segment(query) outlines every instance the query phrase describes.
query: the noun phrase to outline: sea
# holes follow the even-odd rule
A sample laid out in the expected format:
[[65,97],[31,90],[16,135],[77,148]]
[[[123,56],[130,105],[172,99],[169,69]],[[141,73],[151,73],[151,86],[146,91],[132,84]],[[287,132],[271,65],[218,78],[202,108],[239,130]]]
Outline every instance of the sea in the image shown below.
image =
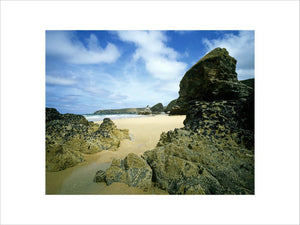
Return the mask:
[[131,118],[148,117],[149,117],[149,115],[145,115],[129,114],[103,114],[99,115],[91,114],[83,114],[84,117],[89,121],[101,121],[105,118],[110,118],[112,120],[118,119]]

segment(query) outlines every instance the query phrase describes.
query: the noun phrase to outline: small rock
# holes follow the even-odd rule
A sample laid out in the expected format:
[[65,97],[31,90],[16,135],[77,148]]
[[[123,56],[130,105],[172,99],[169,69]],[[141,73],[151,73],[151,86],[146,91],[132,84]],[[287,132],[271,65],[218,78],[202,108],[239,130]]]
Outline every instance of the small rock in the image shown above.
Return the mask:
[[106,176],[106,175],[105,171],[101,170],[99,170],[98,172],[97,170],[95,177],[94,178],[94,182],[105,182]]

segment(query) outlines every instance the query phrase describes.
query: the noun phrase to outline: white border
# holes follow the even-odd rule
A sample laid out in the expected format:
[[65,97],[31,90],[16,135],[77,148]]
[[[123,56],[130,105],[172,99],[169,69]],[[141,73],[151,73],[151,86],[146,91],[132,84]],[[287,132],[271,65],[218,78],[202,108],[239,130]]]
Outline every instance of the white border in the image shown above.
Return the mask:
[[[1,222],[7,224],[100,224],[152,223],[185,224],[253,224],[257,223],[286,224],[298,223],[299,209],[299,117],[299,1],[235,2],[199,2],[195,1],[137,2],[114,1],[110,2],[86,2],[82,1],[42,2],[33,1],[15,2],[3,1],[1,5]],[[256,117],[256,196],[44,196],[44,117],[45,95],[45,30],[52,29],[89,29],[93,30],[148,29],[222,30],[227,29],[242,30],[255,30]]]

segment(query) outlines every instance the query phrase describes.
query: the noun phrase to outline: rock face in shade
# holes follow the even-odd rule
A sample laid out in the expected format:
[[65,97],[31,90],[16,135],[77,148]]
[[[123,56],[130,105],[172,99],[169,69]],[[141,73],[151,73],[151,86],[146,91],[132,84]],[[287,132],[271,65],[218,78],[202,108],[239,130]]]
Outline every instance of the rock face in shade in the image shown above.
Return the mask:
[[103,150],[116,150],[120,145],[120,141],[123,139],[130,139],[128,130],[123,130],[117,129],[114,123],[108,118],[104,119],[102,124],[100,126],[92,122],[88,122],[83,116],[71,114],[60,114],[55,110],[46,108],[46,171],[59,171],[76,165],[84,160],[82,153],[89,154],[99,152]]
[[97,170],[95,177],[94,178],[94,182],[105,182],[106,176],[106,175],[105,171],[101,170],[99,170],[98,172]]
[[108,186],[114,182],[119,182],[128,184],[129,186],[143,188],[141,189],[146,189],[150,187],[152,183],[152,171],[149,165],[140,157],[133,153],[129,153],[124,160],[118,159],[114,159],[110,167],[106,171],[106,175],[105,180]]
[[185,114],[187,110],[190,101],[197,100],[204,101],[227,100],[232,100],[244,98],[252,94],[254,89],[242,83],[237,80],[236,65],[237,60],[230,56],[228,52],[225,48],[216,48],[207,54],[186,72],[180,83],[179,97],[171,110],[170,114],[176,115],[177,114]]
[[48,122],[52,120],[58,120],[62,118],[62,115],[54,108],[46,108],[46,122]]
[[153,114],[158,114],[164,112],[164,108],[162,103],[159,103],[150,108],[150,110],[151,110]]
[[169,114],[173,107],[176,105],[177,99],[172,100],[167,106],[166,105],[165,112]]

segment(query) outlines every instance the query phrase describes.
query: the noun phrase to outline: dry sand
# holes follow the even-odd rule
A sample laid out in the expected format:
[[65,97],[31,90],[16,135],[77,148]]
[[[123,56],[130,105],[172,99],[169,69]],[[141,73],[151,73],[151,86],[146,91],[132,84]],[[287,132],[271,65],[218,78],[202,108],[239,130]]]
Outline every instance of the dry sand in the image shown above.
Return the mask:
[[[137,118],[121,119],[113,120],[119,129],[129,129],[129,133],[133,139],[121,141],[120,148],[116,151],[103,151],[95,154],[85,155],[86,162],[84,162],[74,167],[58,172],[46,172],[46,194],[168,194],[160,189],[154,189],[147,193],[137,188],[129,187],[125,184],[119,183],[115,183],[109,186],[105,185],[105,183],[94,183],[93,180],[95,173],[100,169],[104,169],[108,168],[113,158],[124,158],[130,153],[135,153],[141,156],[145,151],[153,149],[156,145],[162,132],[184,127],[183,122],[186,116],[178,116],[156,115],[158,116],[153,116]],[[102,120],[94,123],[102,124]]]

